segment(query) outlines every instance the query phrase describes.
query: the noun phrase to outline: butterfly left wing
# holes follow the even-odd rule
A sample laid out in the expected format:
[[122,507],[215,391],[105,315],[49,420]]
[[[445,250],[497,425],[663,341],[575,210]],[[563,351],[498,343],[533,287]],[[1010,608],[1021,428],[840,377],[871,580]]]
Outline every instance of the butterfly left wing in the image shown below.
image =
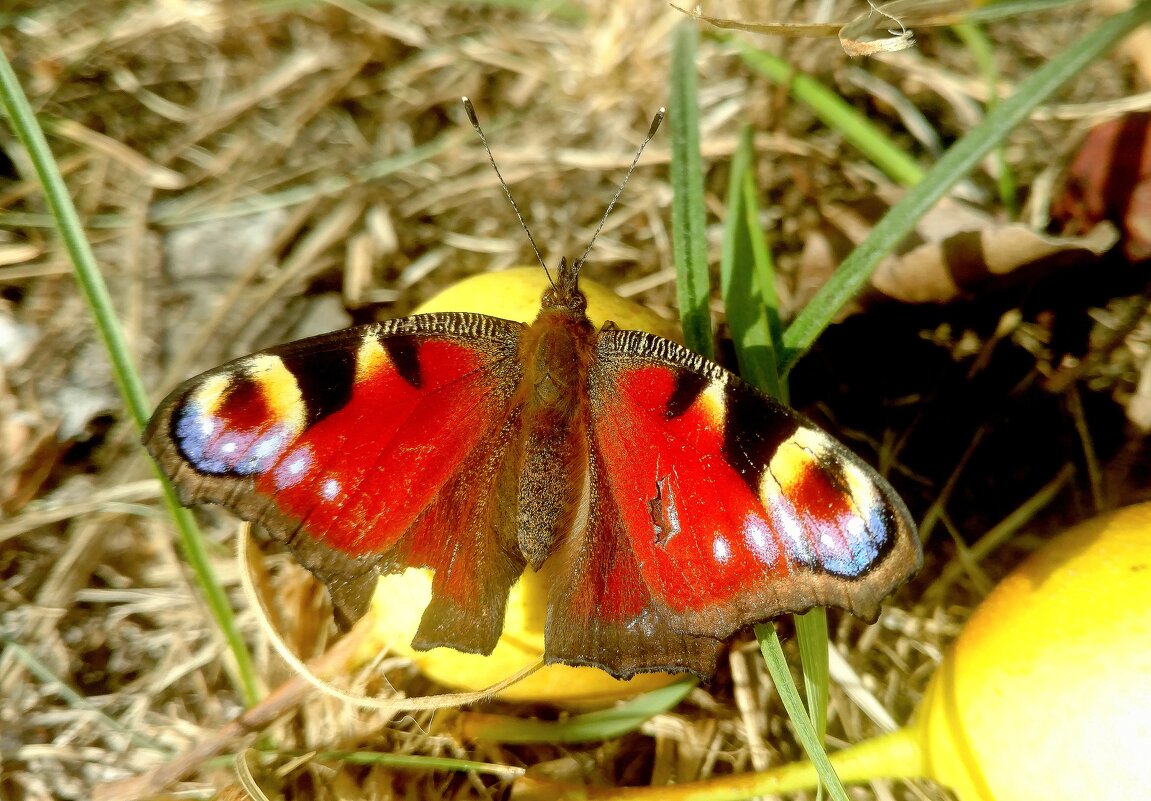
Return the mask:
[[667,340],[640,331],[603,330],[589,376],[592,449],[588,525],[571,536],[563,551],[570,564],[552,591],[548,633],[549,657],[559,661],[596,664],[618,675],[679,667],[709,676],[721,641],[745,625],[818,606],[838,606],[874,622],[882,599],[918,569],[922,554],[909,512],[887,482],[857,456],[791,410],[764,395],[719,366]]
[[523,325],[480,315],[445,313],[399,319],[302,340],[236,360],[183,383],[160,404],[146,431],[144,443],[177,487],[182,503],[220,503],[245,519],[264,525],[325,583],[346,622],[364,612],[378,572],[394,572],[413,565],[434,568],[433,596],[416,641],[426,647],[449,645],[467,651],[490,652],[500,632],[508,589],[525,564],[515,548],[514,527],[499,503],[514,472],[519,417],[513,398],[522,376],[518,350]]

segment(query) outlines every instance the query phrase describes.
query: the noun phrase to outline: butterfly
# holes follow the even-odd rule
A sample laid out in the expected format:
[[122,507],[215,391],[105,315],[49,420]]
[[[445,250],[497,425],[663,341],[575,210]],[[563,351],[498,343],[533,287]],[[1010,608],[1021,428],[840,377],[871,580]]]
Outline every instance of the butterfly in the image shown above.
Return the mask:
[[328,588],[337,615],[348,623],[364,615],[378,576],[417,566],[433,570],[432,595],[412,644],[418,650],[440,646],[488,655],[500,637],[509,588],[526,569],[554,568],[544,633],[545,662],[596,666],[620,678],[651,670],[712,675],[723,643],[743,626],[818,606],[836,606],[874,622],[884,598],[918,569],[922,554],[911,515],[889,484],[859,457],[795,412],[698,354],[651,333],[591,324],[579,284],[582,259],[560,265],[531,325],[468,312],[422,314],[320,335],[245,356],[185,381],[160,403],[145,431],[144,444],[175,485],[183,504],[216,503],[269,530]]

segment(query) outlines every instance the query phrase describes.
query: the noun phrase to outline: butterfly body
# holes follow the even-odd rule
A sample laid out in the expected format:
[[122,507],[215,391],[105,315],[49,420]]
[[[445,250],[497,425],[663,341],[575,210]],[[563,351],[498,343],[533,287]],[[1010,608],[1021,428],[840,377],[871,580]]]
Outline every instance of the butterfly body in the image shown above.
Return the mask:
[[596,330],[588,319],[582,302],[573,305],[568,298],[556,298],[552,292],[535,322],[524,330],[521,351],[524,373],[521,384],[522,418],[517,500],[517,543],[527,564],[538,571],[566,533],[572,529],[585,504],[585,490],[588,459],[588,419],[587,398],[589,369],[595,353]]
[[531,325],[470,313],[431,313],[328,334],[244,357],[185,382],[160,403],[144,439],[187,503],[216,502],[269,529],[328,587],[337,611],[348,622],[363,614],[377,575],[421,566],[433,570],[432,597],[412,644],[418,649],[446,646],[473,653],[490,653],[500,635],[509,588],[525,569],[549,568],[551,582],[544,636],[546,661],[596,665],[619,677],[659,670],[712,673],[722,642],[741,626],[817,605],[835,605],[872,620],[882,599],[919,567],[920,547],[906,509],[887,483],[855,455],[799,416],[710,361],[654,334],[591,324],[577,281],[578,266],[565,264]]

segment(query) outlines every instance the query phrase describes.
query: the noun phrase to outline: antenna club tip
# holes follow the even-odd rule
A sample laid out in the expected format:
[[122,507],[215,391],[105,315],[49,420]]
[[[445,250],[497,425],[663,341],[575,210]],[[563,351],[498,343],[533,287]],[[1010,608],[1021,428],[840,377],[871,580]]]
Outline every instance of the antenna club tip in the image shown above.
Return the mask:
[[469,97],[465,95],[466,96],[461,96],[461,101],[471,124],[478,129],[479,125],[478,119],[473,105]]
[[665,117],[666,113],[666,107],[660,107],[652,120],[647,136],[648,141],[654,136]]

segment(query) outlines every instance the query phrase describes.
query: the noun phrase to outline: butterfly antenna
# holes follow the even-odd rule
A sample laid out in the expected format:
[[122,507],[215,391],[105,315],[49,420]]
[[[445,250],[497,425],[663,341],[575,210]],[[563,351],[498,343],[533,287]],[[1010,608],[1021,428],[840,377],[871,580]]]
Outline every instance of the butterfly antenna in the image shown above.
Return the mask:
[[469,119],[481,141],[491,164],[522,228],[525,232],[536,256],[550,283],[554,287],[554,282],[532,234],[497,165],[485,135],[481,127],[473,105],[468,97],[464,95],[461,99]]
[[636,167],[645,148],[657,132],[666,114],[665,108],[661,107],[654,117],[645,138],[639,147],[633,160],[619,187],[607,207],[584,252],[573,266],[573,272],[578,273],[619,198]]

